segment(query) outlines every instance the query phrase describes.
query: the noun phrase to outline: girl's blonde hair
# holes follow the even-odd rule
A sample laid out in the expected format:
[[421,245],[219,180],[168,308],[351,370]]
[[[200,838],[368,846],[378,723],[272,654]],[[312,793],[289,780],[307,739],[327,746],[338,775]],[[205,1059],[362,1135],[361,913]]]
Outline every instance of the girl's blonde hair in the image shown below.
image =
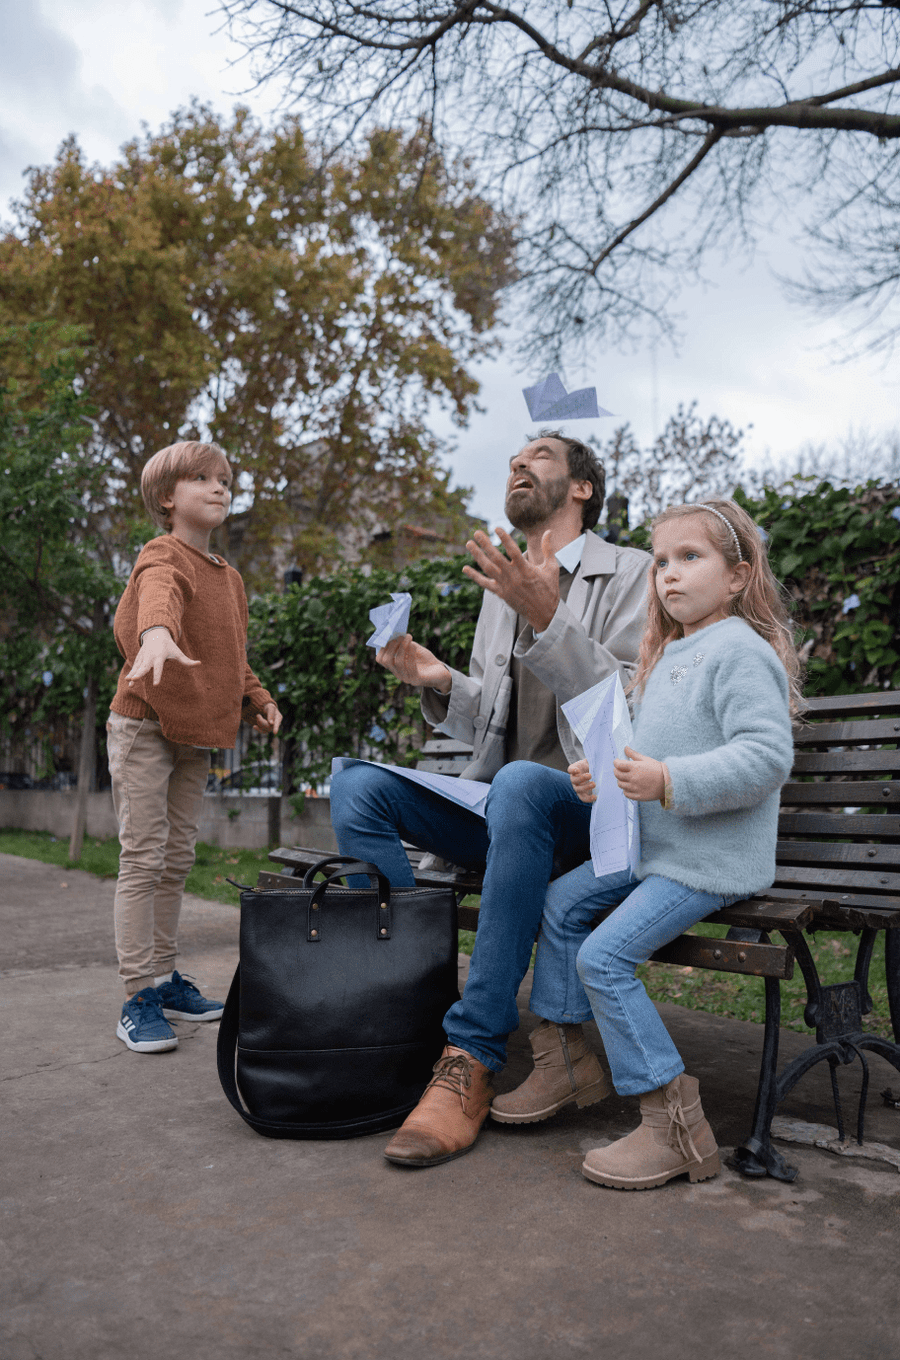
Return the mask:
[[186,479],[198,473],[212,471],[224,464],[231,478],[231,469],[225,452],[216,444],[197,441],[186,441],[167,446],[153,455],[143,468],[141,479],[141,494],[149,516],[158,527],[170,533],[172,527],[169,509],[160,503],[171,496],[178,481]]
[[[789,683],[791,714],[796,716],[804,706],[801,688],[801,667],[794,640],[784,593],[769,565],[766,545],[754,521],[735,501],[723,498],[711,498],[702,504],[681,504],[668,508],[652,521],[651,532],[669,520],[703,515],[704,529],[709,540],[731,568],[743,560],[751,567],[747,586],[730,599],[729,614],[744,619],[776,651],[786,670]],[[649,569],[647,626],[640,645],[638,666],[630,688],[642,693],[648,677],[668,642],[684,637],[683,627],[666,610],[656,591],[656,562]]]

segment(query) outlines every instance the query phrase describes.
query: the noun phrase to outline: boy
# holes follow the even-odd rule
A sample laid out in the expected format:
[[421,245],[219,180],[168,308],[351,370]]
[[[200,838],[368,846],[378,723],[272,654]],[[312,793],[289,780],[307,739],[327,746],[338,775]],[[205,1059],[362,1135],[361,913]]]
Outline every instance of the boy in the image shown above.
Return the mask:
[[177,928],[185,880],[192,865],[212,749],[234,746],[243,711],[261,733],[277,733],[282,719],[276,705],[253,673],[246,659],[247,600],[239,573],[209,551],[210,534],[224,521],[230,507],[232,474],[224,452],[214,444],[187,441],[162,449],[146,463],[140,487],[149,516],[166,533],[143,546],[115,615],[114,633],[125,660],[107,724],[109,761],[121,849],[115,904],[116,945],[126,998],[116,1033],[131,1050],[141,1053],[163,1052],[178,1046],[169,1019],[214,1020],[222,1016],[223,1004],[207,999],[175,970]]

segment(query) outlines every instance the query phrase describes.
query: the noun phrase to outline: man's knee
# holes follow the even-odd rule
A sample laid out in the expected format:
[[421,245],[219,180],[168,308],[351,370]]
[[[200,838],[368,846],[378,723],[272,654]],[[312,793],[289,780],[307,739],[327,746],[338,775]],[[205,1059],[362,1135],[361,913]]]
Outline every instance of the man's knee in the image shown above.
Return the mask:
[[515,826],[521,826],[532,816],[550,816],[561,791],[565,792],[569,785],[568,777],[558,770],[526,761],[513,761],[502,767],[493,780],[486,804],[486,818],[490,828],[508,820]]
[[345,767],[333,775],[330,788],[331,815],[332,823],[336,830],[358,826],[359,818],[394,821],[394,812],[392,794],[396,792],[397,776],[371,765],[358,764]]

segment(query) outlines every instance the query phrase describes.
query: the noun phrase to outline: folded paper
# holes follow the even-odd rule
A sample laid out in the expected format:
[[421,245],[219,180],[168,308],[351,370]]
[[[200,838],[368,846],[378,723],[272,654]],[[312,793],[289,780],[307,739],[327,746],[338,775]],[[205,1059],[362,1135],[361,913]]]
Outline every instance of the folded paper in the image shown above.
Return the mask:
[[408,592],[392,593],[391,602],[374,608],[369,611],[369,617],[376,630],[367,640],[365,645],[378,649],[383,648],[389,641],[406,633],[408,629],[412,598]]
[[484,818],[487,796],[490,790],[490,783],[423,771],[350,757],[333,757],[332,762],[332,775],[351,765],[360,764],[376,765],[379,769],[388,770],[411,781]]
[[558,373],[553,372],[541,382],[523,390],[530,417],[534,421],[578,419],[612,415],[612,413],[598,406],[596,389],[592,387],[567,393]]
[[624,748],[632,742],[632,724],[620,678],[617,673],[561,706],[562,711],[583,748],[596,789],[596,802],[592,805],[590,827],[590,847],[595,876],[600,877],[627,869],[636,872],[640,857],[640,834],[636,803],[626,798],[616,782],[612,760],[624,758]]

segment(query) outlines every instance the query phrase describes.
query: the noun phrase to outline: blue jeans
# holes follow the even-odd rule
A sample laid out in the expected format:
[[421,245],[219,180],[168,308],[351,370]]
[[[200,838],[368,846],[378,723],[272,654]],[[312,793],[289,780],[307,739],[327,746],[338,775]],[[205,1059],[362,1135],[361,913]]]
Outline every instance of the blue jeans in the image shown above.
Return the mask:
[[467,868],[486,864],[475,946],[463,999],[448,1011],[443,1025],[449,1042],[474,1056],[494,1072],[506,1065],[506,1037],[518,1027],[516,993],[527,970],[556,856],[563,865],[575,864],[589,852],[590,807],[577,799],[566,773],[528,762],[513,762],[500,769],[491,786],[484,819],[391,772],[364,765],[350,766],[336,774],[331,787],[331,813],[340,851],[376,863],[395,886],[412,886],[414,878],[400,838]]
[[[595,879],[590,861],[551,883],[538,939],[531,1003],[532,1012],[555,1023],[579,1023],[594,1017],[601,1032],[616,1091],[621,1095],[642,1093],[662,1087],[685,1070],[683,1062],[645,988],[635,975],[637,966],[704,917],[740,899],[740,895],[709,894],[656,875],[639,881],[627,871]],[[592,926],[601,909],[616,907],[596,928]]]

